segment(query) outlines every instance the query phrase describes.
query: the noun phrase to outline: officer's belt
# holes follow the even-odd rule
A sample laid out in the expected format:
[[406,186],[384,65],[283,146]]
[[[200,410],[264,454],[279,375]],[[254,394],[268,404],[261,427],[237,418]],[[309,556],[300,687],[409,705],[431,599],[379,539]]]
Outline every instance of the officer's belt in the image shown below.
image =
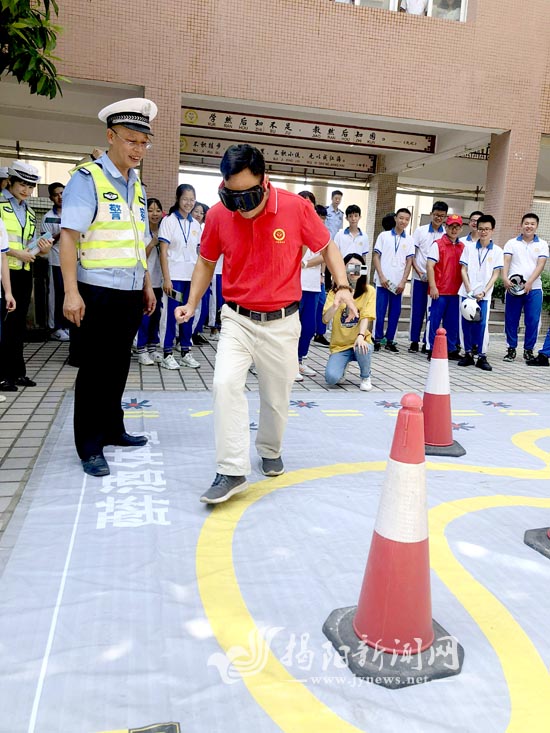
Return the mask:
[[265,312],[250,310],[232,302],[227,302],[228,307],[229,307],[240,315],[250,318],[252,320],[261,322],[277,320],[294,314],[299,308],[299,302],[294,302],[287,306],[278,310]]

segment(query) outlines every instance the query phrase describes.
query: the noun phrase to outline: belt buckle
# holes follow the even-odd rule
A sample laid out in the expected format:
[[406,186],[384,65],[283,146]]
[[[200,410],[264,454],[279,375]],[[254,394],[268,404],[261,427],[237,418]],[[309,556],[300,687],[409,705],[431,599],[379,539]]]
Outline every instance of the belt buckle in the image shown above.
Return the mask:
[[258,311],[255,311],[251,310],[250,313],[250,319],[256,321],[262,322],[267,321],[267,313]]

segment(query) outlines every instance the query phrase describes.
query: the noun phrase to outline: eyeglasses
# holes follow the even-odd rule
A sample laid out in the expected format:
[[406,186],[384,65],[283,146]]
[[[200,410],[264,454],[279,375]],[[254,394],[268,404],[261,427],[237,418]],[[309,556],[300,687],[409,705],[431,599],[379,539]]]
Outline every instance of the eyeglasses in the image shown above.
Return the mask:
[[114,128],[111,128],[112,132],[120,139],[129,147],[137,149],[149,150],[154,146],[150,141],[146,142],[142,142],[132,141],[126,139],[119,135]]
[[448,216],[447,215],[446,213],[439,213],[433,212],[432,215],[434,219],[444,219]]
[[484,228],[486,227],[480,228],[478,226],[478,232],[491,232],[492,230],[492,228]]

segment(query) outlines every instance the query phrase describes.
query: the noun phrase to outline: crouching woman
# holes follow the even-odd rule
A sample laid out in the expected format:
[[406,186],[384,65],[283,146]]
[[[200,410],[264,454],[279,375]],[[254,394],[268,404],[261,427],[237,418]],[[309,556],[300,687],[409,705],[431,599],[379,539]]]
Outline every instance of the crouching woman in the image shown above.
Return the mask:
[[368,391],[372,390],[371,377],[371,358],[373,350],[372,337],[372,328],[376,313],[376,293],[374,288],[367,283],[366,262],[360,254],[350,253],[344,259],[349,284],[352,289],[355,304],[359,312],[359,317],[346,322],[348,316],[347,307],[334,305],[334,291],[329,292],[323,311],[323,323],[332,322],[332,332],[330,346],[330,355],[326,366],[325,377],[327,384],[334,385],[343,379],[349,361],[357,361],[361,376],[360,391]]

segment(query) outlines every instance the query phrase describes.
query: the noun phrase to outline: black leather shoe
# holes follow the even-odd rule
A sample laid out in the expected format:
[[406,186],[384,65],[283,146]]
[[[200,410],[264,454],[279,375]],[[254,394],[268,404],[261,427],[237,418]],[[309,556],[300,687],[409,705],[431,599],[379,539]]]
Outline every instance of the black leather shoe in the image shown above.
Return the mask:
[[0,391],[5,392],[14,392],[18,391],[18,388],[13,381],[9,380],[4,380],[0,382]]
[[210,343],[202,334],[198,333],[197,333],[192,336],[192,343],[195,345],[207,345]]
[[110,444],[119,446],[130,447],[137,447],[146,445],[149,439],[145,436],[134,436],[125,432],[113,440]]
[[24,387],[32,387],[36,386],[36,382],[25,376],[17,378],[15,384]]
[[409,347],[408,350],[409,353],[418,353],[419,351],[419,343],[417,342],[411,342]]
[[83,471],[90,476],[97,477],[105,476],[110,474],[110,470],[107,462],[102,453],[101,454],[90,456],[87,460],[82,460]]

